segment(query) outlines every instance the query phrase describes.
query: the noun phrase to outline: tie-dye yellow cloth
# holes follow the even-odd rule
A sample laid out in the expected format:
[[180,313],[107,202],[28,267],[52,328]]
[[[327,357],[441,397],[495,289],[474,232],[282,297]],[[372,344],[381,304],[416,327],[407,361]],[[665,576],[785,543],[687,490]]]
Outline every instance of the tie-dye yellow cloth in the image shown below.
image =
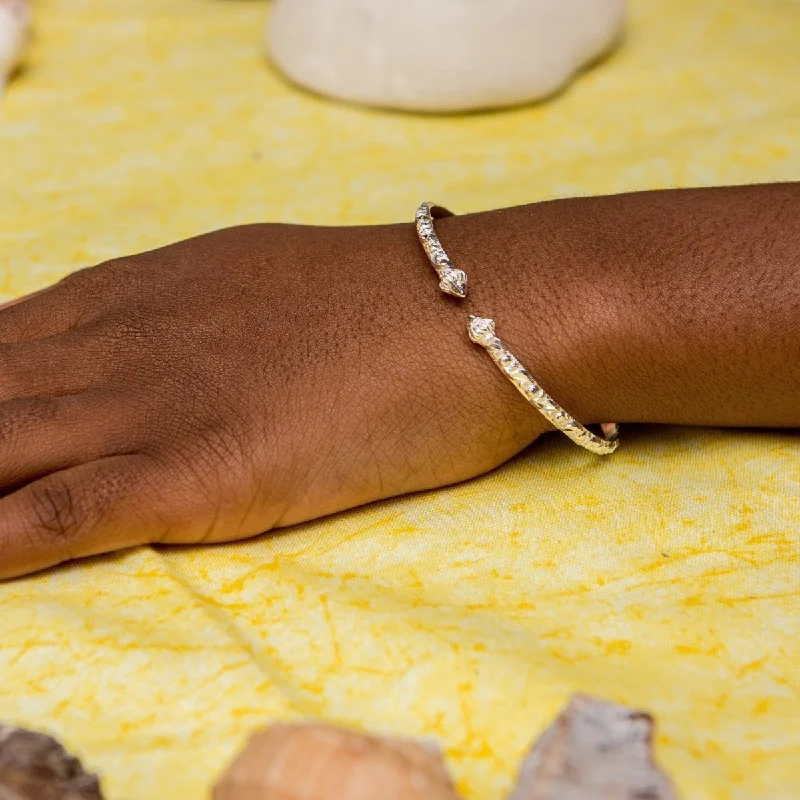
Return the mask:
[[[450,489],[383,503],[238,545],[180,550],[141,548],[0,585],[0,718],[53,731],[103,775],[109,800],[200,799],[250,731],[269,720],[315,717],[377,731],[437,736],[446,747],[459,787],[470,800],[497,799],[510,786],[519,757],[573,691],[582,691],[651,709],[659,719],[658,755],[687,799],[800,797],[800,439],[792,433],[653,428],[626,429],[618,455],[600,461],[553,435],[492,475]],[[794,0],[634,0],[625,46],[548,104],[466,117],[419,117],[343,107],[287,86],[261,57],[261,29],[269,4],[248,0],[36,0],[37,35],[26,70],[0,101],[0,300],[34,290],[81,266],[230,224],[262,220],[344,224],[409,219],[419,199],[434,198],[461,212],[565,195],[675,186],[800,179],[800,4]]]

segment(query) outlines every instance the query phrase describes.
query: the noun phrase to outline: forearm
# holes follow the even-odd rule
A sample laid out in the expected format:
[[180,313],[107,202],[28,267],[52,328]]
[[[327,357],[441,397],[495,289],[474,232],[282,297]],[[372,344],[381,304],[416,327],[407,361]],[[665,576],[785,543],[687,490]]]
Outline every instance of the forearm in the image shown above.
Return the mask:
[[455,264],[466,268],[471,278],[469,311],[496,318],[500,335],[547,389],[570,411],[588,423],[609,419],[683,424],[800,427],[800,184],[776,185],[654,192],[562,200],[438,221],[437,229]]

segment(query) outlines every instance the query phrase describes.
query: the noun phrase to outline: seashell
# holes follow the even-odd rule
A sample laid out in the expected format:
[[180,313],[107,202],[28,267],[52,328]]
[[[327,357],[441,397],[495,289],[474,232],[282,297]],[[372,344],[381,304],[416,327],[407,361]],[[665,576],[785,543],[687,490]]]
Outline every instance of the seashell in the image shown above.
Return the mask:
[[647,713],[587,696],[577,695],[538,740],[523,763],[517,785],[508,800],[624,800],[628,798],[640,798],[650,800],[678,800],[678,796],[669,778],[655,764],[652,753],[653,720]]
[[459,800],[438,749],[426,743],[369,736],[352,731],[322,724],[275,725],[255,734],[213,790],[213,800],[355,800]]
[[0,725],[0,800],[103,800],[97,777],[86,772],[78,759],[71,755],[52,737],[18,727]]
[[321,94],[365,104],[411,110],[450,112],[523,103],[543,98],[567,84],[576,72],[610,48],[619,38],[625,19],[626,0],[366,0],[274,0],[267,30],[267,50],[273,61],[291,80]]

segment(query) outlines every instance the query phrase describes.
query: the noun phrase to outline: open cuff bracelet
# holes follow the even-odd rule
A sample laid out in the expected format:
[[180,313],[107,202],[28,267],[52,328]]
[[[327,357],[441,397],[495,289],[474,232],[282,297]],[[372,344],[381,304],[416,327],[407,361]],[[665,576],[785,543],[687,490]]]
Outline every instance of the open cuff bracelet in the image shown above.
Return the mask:
[[[507,377],[528,402],[542,414],[548,422],[567,436],[576,444],[596,454],[605,455],[614,452],[618,445],[618,425],[614,423],[603,423],[601,427],[604,437],[597,436],[574,418],[551,398],[496,335],[494,319],[470,315],[468,329],[470,340],[484,348],[502,373]],[[441,292],[463,299],[467,291],[467,274],[462,270],[454,268],[434,230],[433,219],[452,215],[441,206],[425,202],[418,207],[415,219],[418,236],[427,255],[439,278]]]

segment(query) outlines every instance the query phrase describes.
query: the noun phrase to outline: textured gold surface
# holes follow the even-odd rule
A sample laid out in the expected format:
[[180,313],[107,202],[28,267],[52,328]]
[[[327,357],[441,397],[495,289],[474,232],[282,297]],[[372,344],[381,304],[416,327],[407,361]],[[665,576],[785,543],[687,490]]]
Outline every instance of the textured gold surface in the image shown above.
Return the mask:
[[576,444],[597,455],[609,455],[617,449],[618,443],[617,438],[618,432],[616,424],[609,425],[613,433],[608,439],[597,436],[575,419],[552,398],[545,391],[533,378],[527,370],[507,348],[495,333],[495,324],[493,319],[474,316],[470,316],[468,326],[469,338],[475,343],[483,347],[499,369],[511,382],[530,404],[540,412],[550,424],[563,433]]
[[[50,728],[106,777],[110,800],[198,799],[250,730],[265,720],[313,716],[381,731],[438,736],[445,743],[461,788],[471,800],[489,800],[510,785],[518,758],[573,691],[581,690],[652,710],[659,717],[658,755],[687,798],[710,800],[799,796],[800,622],[800,441],[795,434],[628,427],[624,447],[611,460],[590,460],[560,436],[548,436],[501,471],[451,489],[388,502],[243,544],[190,550],[144,548],[0,585],[0,718]],[[88,263],[164,243],[214,227],[263,219],[339,224],[405,220],[420,197],[435,196],[462,212],[568,194],[800,178],[800,113],[797,100],[799,5],[795,0],[635,0],[625,48],[548,104],[500,113],[453,118],[413,117],[336,106],[286,87],[260,58],[261,22],[269,6],[252,0],[37,0],[38,32],[28,70],[0,101],[0,289],[5,299],[36,288]]]
[[434,216],[451,216],[450,211],[427,201],[420,204],[415,215],[415,222],[417,233],[423,248],[440,280],[439,287],[442,292],[458,298],[464,298],[467,293],[467,275],[463,270],[454,268],[435,231],[433,223]]

